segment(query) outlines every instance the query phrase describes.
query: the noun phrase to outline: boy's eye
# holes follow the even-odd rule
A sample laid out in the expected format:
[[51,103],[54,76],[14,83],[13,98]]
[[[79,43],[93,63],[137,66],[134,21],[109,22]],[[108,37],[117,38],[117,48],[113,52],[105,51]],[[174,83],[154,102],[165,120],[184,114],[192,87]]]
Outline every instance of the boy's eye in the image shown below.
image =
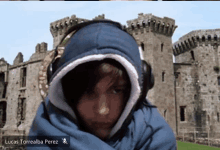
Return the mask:
[[124,92],[124,89],[113,89],[113,93],[116,94]]

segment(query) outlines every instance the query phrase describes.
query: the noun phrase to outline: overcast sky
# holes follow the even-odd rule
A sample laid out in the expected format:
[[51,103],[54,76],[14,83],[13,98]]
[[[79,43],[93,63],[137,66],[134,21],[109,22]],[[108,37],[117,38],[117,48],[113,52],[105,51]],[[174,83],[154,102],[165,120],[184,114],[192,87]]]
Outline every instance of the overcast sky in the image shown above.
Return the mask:
[[24,61],[28,61],[30,57],[35,51],[35,46],[39,43],[44,42],[48,43],[48,48],[50,51],[53,47],[53,39],[49,29],[50,23],[65,17],[70,17],[75,14],[79,18],[91,19],[98,15],[105,14],[105,18],[120,22],[125,25],[127,20],[138,18],[138,13],[142,13],[146,14],[151,13],[156,16],[173,18],[178,26],[172,38],[174,44],[177,40],[182,36],[193,30],[206,29],[213,29],[220,28],[220,2],[212,2],[208,1],[198,2],[167,2],[163,1],[155,2],[103,2],[65,2],[63,1],[59,2],[37,1],[39,2],[12,1],[8,2],[0,2],[0,41],[0,58],[4,57],[9,64],[13,64],[13,60],[20,51],[24,56]]

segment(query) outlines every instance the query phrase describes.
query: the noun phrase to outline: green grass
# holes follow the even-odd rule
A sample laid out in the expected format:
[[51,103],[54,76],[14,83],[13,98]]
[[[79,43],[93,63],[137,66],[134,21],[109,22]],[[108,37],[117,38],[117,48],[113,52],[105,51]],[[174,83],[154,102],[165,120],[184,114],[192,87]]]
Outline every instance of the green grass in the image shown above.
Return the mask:
[[178,150],[217,150],[218,149],[219,150],[220,148],[210,147],[205,145],[201,145],[192,143],[184,143],[186,142],[177,141],[178,146]]

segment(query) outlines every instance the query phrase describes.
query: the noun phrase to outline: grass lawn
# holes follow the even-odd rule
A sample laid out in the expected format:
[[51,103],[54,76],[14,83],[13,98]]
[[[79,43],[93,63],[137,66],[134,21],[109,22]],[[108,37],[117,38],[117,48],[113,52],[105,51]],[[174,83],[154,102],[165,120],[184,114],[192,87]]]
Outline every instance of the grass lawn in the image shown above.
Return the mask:
[[192,143],[184,143],[186,142],[177,141],[178,146],[178,150],[217,150],[218,149],[219,150],[219,148],[210,147],[205,145],[201,145]]

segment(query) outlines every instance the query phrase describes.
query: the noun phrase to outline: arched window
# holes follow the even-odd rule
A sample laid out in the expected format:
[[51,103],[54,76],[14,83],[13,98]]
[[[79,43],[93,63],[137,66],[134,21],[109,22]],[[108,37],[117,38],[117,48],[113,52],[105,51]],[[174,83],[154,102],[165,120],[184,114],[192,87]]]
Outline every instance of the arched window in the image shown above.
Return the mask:
[[198,35],[197,37],[197,41],[201,40],[200,39]]
[[162,74],[162,82],[164,82],[165,71],[163,71]]
[[141,47],[144,52],[144,43],[142,41],[141,46]]
[[219,113],[218,111],[217,114],[217,121],[220,122]]
[[193,60],[195,60],[194,53],[194,51],[191,51],[191,55]]
[[180,106],[180,121],[185,121],[185,112],[186,106]]
[[211,41],[211,37],[212,36],[208,35],[208,41]]
[[214,41],[217,41],[217,35],[214,35]]
[[138,29],[140,29],[140,24],[138,22],[137,25]]
[[134,30],[134,26],[132,22],[131,26],[132,30]]
[[155,25],[156,21],[154,19],[153,23],[153,27],[155,27]]
[[205,42],[205,36],[202,37],[202,42]]
[[157,30],[159,30],[160,25],[160,21],[159,21],[157,26]]
[[163,52],[163,48],[164,44],[162,42],[161,44],[161,52]]
[[20,82],[20,87],[26,87],[26,82],[27,70],[26,72],[27,68],[25,67],[23,68],[21,68]]
[[143,27],[145,27],[145,21],[142,22]]
[[148,21],[148,26],[150,26],[150,24],[151,20]]

